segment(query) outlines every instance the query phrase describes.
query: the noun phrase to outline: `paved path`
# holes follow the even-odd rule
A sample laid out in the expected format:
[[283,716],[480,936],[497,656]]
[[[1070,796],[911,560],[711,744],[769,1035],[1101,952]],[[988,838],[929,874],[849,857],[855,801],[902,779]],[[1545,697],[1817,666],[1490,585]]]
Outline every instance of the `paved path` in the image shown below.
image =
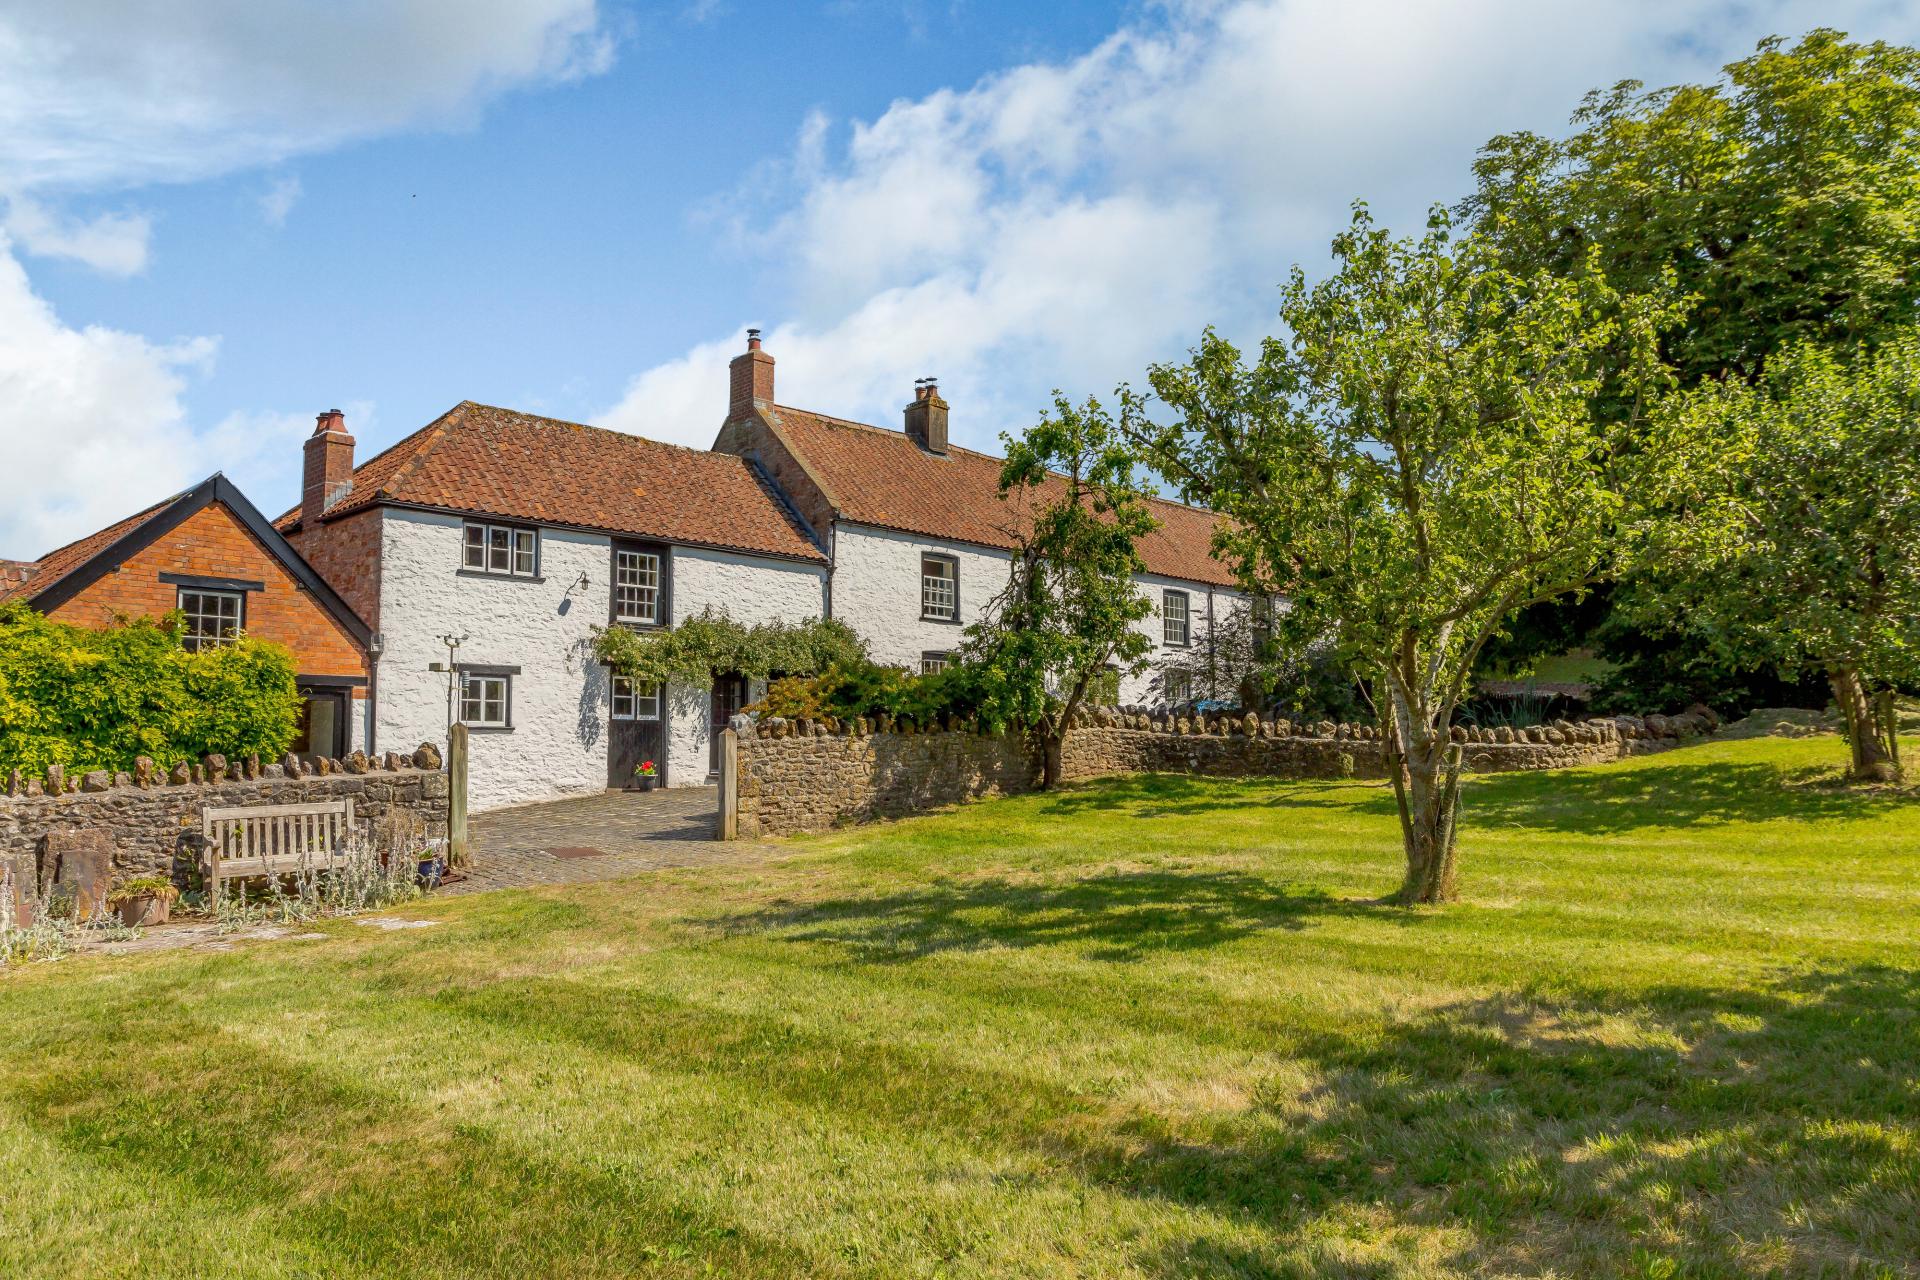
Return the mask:
[[710,786],[635,793],[616,791],[474,815],[470,822],[475,868],[467,878],[442,890],[447,893],[466,893],[498,888],[608,880],[648,870],[742,862],[765,849],[747,842],[716,842],[717,788]]

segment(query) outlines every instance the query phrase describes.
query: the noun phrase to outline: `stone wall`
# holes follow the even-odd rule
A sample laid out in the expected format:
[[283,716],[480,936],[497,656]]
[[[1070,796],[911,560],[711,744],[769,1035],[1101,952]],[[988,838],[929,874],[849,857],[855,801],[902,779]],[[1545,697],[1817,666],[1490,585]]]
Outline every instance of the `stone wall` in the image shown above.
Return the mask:
[[10,865],[18,882],[32,884],[49,838],[88,832],[104,833],[111,845],[114,876],[167,875],[184,885],[199,861],[203,812],[206,808],[329,801],[352,797],[360,829],[371,833],[393,825],[426,838],[445,838],[448,830],[448,782],[436,750],[424,746],[417,754],[320,762],[316,765],[241,763],[231,767],[218,756],[168,776],[143,770],[139,777],[95,773],[69,780],[54,769],[46,779],[22,780],[16,772],[0,799],[0,865]]
[[[1028,740],[1016,734],[989,735],[963,731],[870,731],[864,720],[832,732],[822,724],[774,719],[752,725],[743,716],[734,722],[739,735],[739,835],[747,838],[822,830],[846,823],[892,817],[990,795],[1026,792],[1039,782],[1039,758]],[[1227,777],[1326,778],[1385,778],[1384,745],[1375,726],[1262,720],[1252,715],[1181,717],[1105,708],[1090,710],[1068,734],[1062,761],[1067,782],[1128,773],[1165,772]],[[1699,708],[1682,715],[1596,719],[1517,730],[1457,727],[1453,732],[1468,770],[1481,773],[1554,769],[1599,763],[1676,746],[1718,728],[1712,712]]]
[[795,834],[880,818],[888,818],[993,795],[1015,794],[1032,789],[1040,780],[1035,758],[1025,739],[1015,734],[990,735],[965,732],[828,732],[821,726],[775,720],[761,725],[756,733],[739,736],[738,832],[741,838]]

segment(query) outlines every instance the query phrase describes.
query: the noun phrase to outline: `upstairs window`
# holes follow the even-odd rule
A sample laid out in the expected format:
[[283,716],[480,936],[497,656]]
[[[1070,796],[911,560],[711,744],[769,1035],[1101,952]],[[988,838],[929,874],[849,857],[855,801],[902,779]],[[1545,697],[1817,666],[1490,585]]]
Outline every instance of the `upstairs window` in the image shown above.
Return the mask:
[[538,575],[538,535],[536,530],[505,525],[469,522],[464,525],[463,570],[505,576],[533,578]]
[[958,620],[957,595],[957,560],[949,556],[928,554],[922,557],[922,619],[954,623]]
[[611,715],[614,720],[641,721],[656,721],[660,719],[660,686],[656,684],[639,684],[626,677],[615,675],[611,682]]
[[240,633],[244,615],[244,595],[239,592],[181,588],[177,595],[177,607],[183,615],[185,626],[183,645],[190,652],[232,643]]
[[616,549],[614,569],[614,596],[615,620],[652,625],[660,622],[661,557],[658,553]]
[[1169,646],[1186,647],[1190,644],[1189,600],[1187,592],[1175,590],[1164,590],[1163,595],[1162,615],[1163,619],[1163,643]]

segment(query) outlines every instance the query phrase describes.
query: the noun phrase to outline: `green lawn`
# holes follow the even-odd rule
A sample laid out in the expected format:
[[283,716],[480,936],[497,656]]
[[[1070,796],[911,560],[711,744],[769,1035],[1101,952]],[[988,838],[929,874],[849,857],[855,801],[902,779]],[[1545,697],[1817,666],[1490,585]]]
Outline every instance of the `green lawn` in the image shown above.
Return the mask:
[[1920,1276],[1920,794],[1855,796],[1817,781],[1841,750],[1821,740],[1722,743],[1597,769],[1471,782],[1462,906],[1417,913],[1374,903],[1398,882],[1395,817],[1381,785],[1139,780],[1015,800],[793,844],[770,861],[603,886],[428,902],[406,910],[441,926],[392,934],[334,921],[327,940],[242,944],[235,951],[67,961],[0,975],[0,1276],[1044,1276]]

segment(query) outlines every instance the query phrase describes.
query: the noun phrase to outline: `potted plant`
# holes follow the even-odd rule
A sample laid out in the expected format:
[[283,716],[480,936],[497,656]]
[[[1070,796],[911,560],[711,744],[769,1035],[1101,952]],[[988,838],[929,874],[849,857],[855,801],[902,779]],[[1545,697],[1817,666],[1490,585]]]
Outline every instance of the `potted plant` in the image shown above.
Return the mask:
[[447,868],[443,846],[436,840],[420,848],[416,856],[416,882],[422,889],[431,890],[438,888],[446,874]]
[[106,900],[108,906],[116,911],[123,925],[130,927],[164,924],[169,920],[171,904],[179,897],[179,891],[169,879],[155,875],[144,875],[124,881],[108,893]]
[[651,760],[644,760],[634,769],[632,790],[651,791],[657,787],[659,779],[655,763]]

